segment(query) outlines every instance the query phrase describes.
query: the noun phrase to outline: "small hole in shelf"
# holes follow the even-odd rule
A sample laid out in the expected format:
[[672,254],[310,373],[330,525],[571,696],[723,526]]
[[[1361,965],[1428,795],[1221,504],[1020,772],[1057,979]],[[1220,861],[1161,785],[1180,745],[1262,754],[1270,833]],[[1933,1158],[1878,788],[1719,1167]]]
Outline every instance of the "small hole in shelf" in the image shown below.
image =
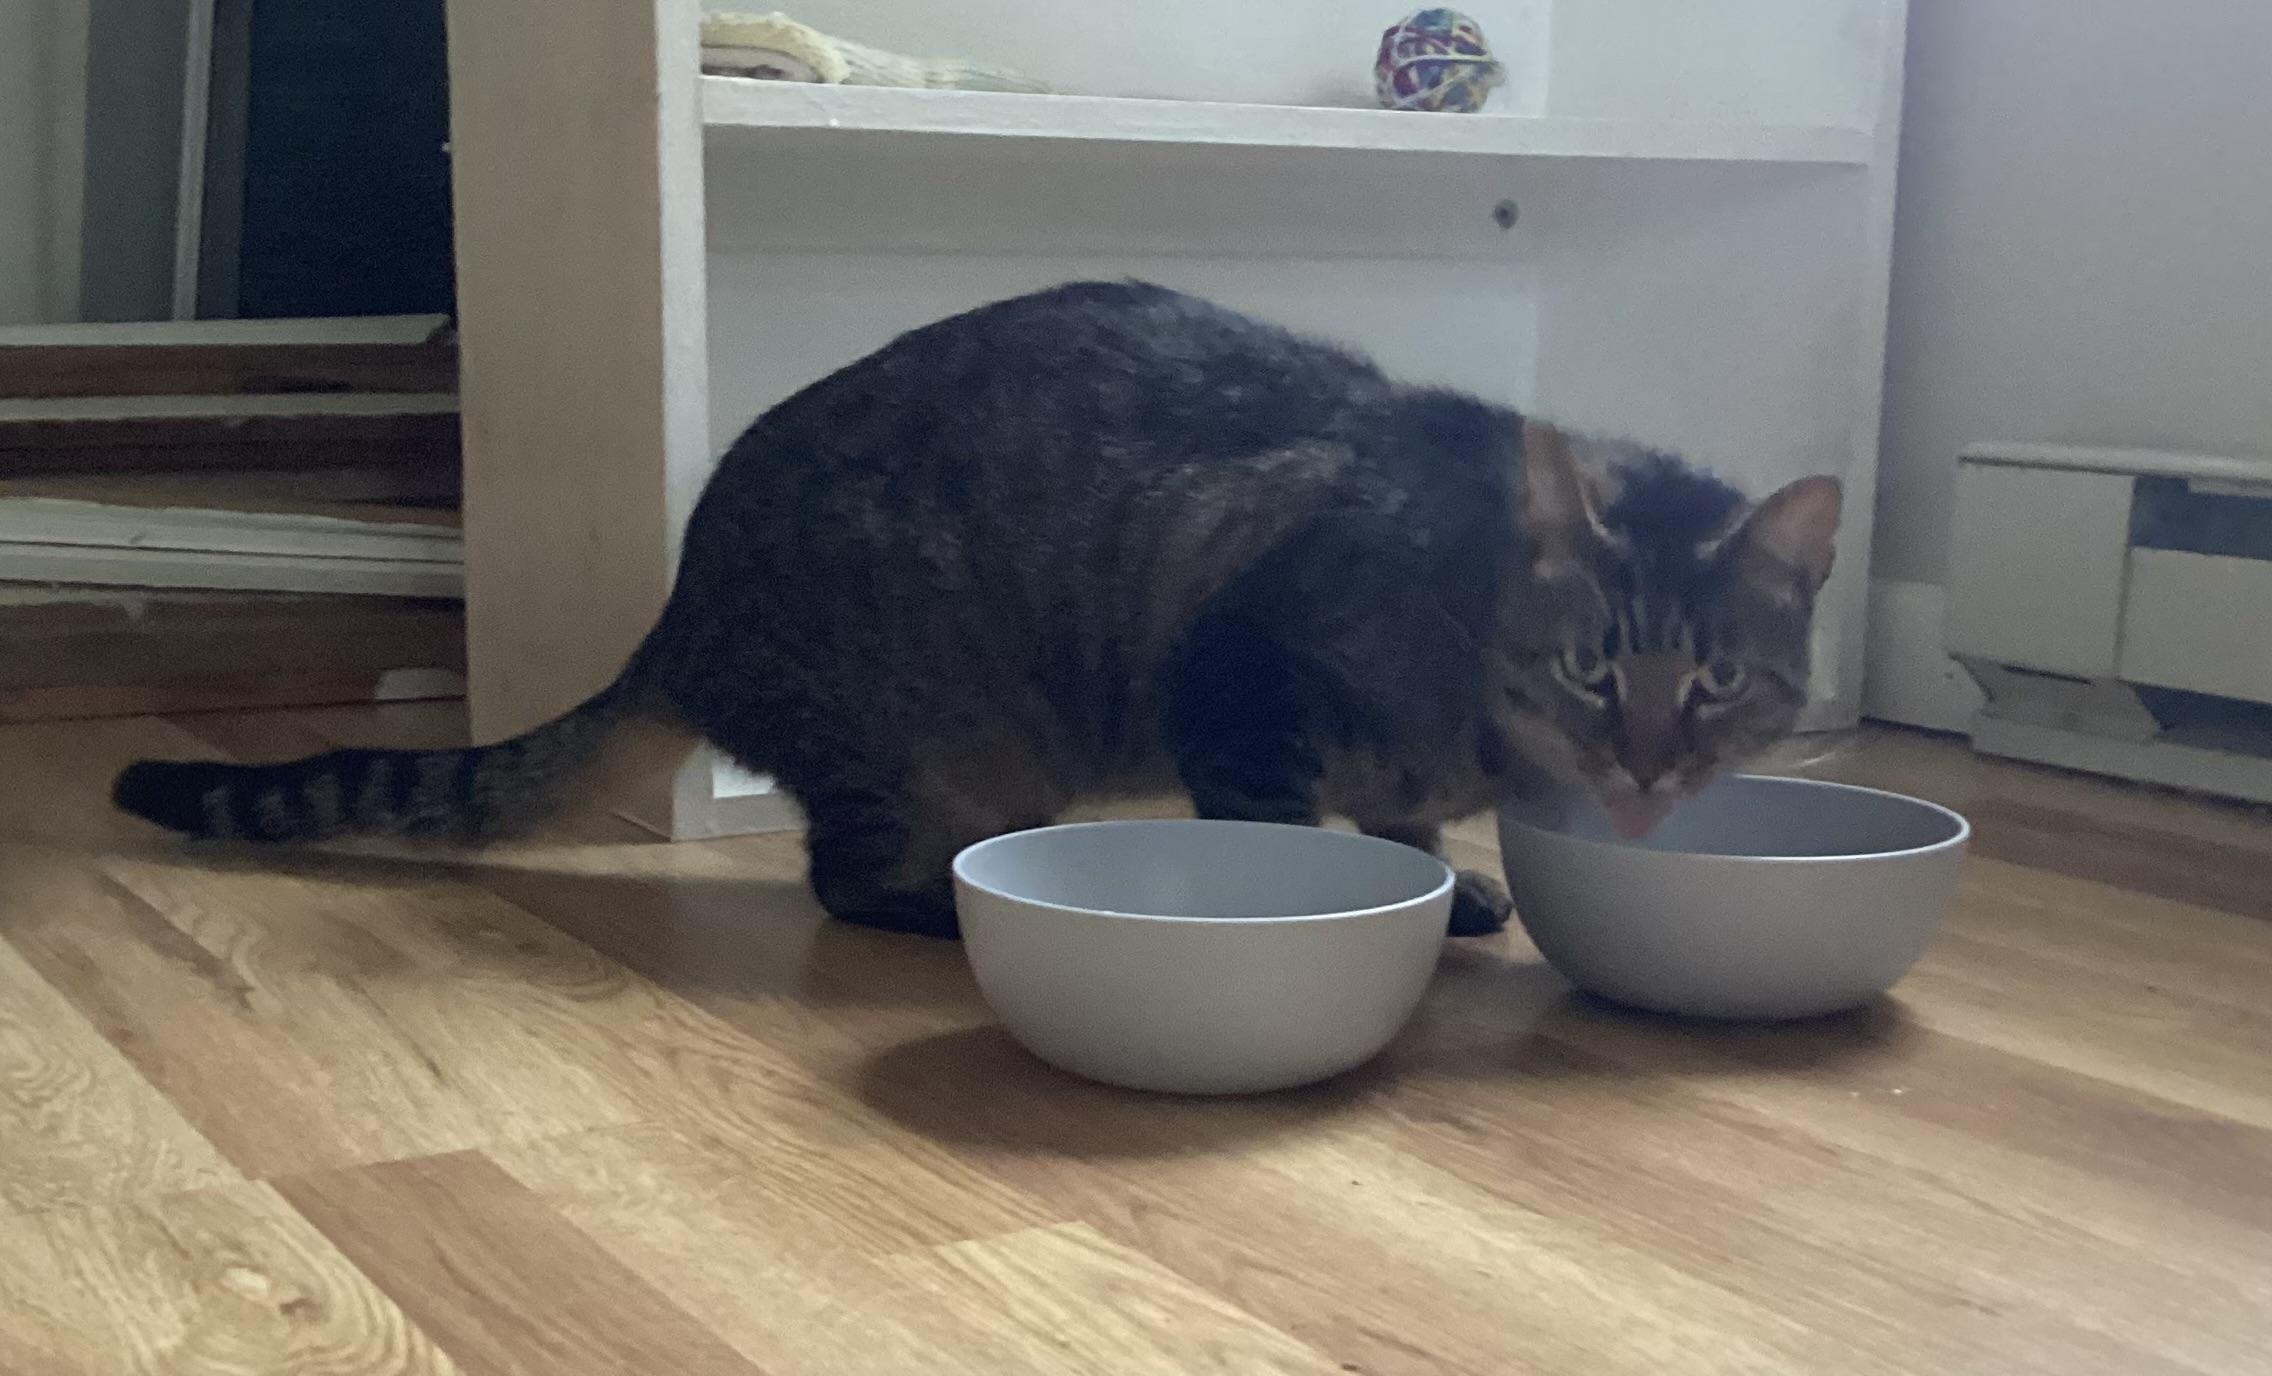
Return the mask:
[[1514,200],[1502,200],[1492,209],[1492,220],[1502,230],[1512,230],[1519,221],[1519,207]]

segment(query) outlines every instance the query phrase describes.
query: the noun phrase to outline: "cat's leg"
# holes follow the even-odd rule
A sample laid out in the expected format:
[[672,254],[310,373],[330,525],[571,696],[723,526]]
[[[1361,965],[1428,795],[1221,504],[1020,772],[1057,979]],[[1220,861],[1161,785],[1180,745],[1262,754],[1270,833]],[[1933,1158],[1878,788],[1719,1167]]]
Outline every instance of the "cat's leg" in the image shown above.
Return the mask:
[[1065,800],[1035,753],[1010,736],[932,746],[914,766],[880,775],[840,772],[823,785],[807,784],[796,792],[807,813],[811,884],[824,907],[840,919],[860,925],[943,938],[960,936],[953,904],[952,862],[965,847],[1000,834],[1047,824]]
[[1200,818],[1315,825],[1319,820],[1317,793],[1323,763],[1314,740],[1314,712],[1297,669],[1280,647],[1263,636],[1242,634],[1237,623],[1201,623],[1169,666],[1164,686],[1168,743],[1179,775]]
[[[1475,871],[1457,871],[1448,932],[1455,937],[1489,936],[1503,930],[1512,912],[1512,900],[1500,879]],[[1441,830],[1436,825],[1408,822],[1361,825],[1366,834],[1408,845],[1442,858]]]
[[799,799],[806,813],[810,884],[823,907],[838,920],[879,929],[947,939],[959,938],[950,867],[959,844],[948,844],[935,820],[922,816],[912,800],[894,789],[836,787],[804,790]]

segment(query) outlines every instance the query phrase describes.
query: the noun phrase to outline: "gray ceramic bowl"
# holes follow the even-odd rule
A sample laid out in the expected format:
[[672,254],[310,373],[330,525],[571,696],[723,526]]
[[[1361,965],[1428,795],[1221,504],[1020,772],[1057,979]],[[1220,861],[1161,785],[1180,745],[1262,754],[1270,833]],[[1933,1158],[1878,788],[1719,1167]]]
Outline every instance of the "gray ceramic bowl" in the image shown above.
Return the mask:
[[1314,1082],[1351,1068],[1379,1053],[1411,1017],[1432,975],[1446,935],[1454,878],[1440,859],[1382,840],[1314,828],[1173,819],[1058,826],[996,838],[965,850],[955,862],[956,900],[968,955],[984,998],[1012,1035],[1039,1058],[1079,1075],[1135,1089],[1204,1094],[1259,1092]]
[[1809,780],[1740,776],[1719,781],[1676,811],[1644,842],[1622,842],[1598,815],[1547,819],[1508,809],[1498,824],[1507,875],[1521,924],[1553,967],[1581,988],[1625,1004],[1674,1014],[1731,1019],[1775,1019],[1819,1015],[1860,1006],[1893,987],[1921,958],[1952,898],[1971,830],[1963,817],[1937,805],[1891,793]]

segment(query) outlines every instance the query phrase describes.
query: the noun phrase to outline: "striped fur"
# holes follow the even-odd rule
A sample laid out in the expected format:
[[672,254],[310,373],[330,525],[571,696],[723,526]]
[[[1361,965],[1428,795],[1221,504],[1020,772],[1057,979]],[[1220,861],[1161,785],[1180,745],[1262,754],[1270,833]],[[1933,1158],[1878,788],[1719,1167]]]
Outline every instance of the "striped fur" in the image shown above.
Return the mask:
[[113,801],[123,811],[191,837],[271,843],[304,843],[345,836],[398,837],[477,843],[507,835],[538,822],[563,800],[564,788],[597,759],[613,731],[639,699],[628,684],[618,683],[562,717],[519,736],[492,745],[432,751],[344,750],[274,765],[142,761],[124,770],[114,784]]

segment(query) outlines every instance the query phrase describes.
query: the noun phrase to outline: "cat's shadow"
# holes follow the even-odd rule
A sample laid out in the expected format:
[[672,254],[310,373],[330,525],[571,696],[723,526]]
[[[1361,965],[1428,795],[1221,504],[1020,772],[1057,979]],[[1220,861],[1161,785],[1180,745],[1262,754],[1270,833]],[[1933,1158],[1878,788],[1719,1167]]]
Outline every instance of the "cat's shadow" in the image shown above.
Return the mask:
[[981,1009],[959,947],[953,943],[883,934],[828,920],[802,881],[745,873],[705,874],[549,863],[541,851],[452,852],[405,855],[345,848],[294,850],[157,843],[106,847],[103,855],[219,873],[276,876],[374,889],[415,889],[450,883],[486,893],[670,991],[715,1008],[719,1001],[792,999],[821,1011]]
[[1741,1022],[1677,1016],[1631,1008],[1574,988],[1540,959],[1464,959],[1456,945],[1444,961],[1428,1006],[1384,1059],[1396,1067],[1429,1077],[1487,1081],[1516,1077],[1531,1082],[1650,1079],[1670,1081],[1765,1073],[1838,1081],[1916,1056],[1925,1033],[1898,998],[1884,995],[1854,1010],[1798,1020]]
[[1085,1160],[1156,1159],[1214,1155],[1317,1128],[1323,1123],[1360,1112],[1378,1091],[1382,1076],[1371,1067],[1310,1087],[1255,1097],[1205,1097],[1142,1093],[1100,1085],[1052,1068],[1027,1053],[1000,1027],[985,1025],[910,1039],[870,1057],[858,1072],[856,1088],[863,1102],[901,1127],[962,1151]]

